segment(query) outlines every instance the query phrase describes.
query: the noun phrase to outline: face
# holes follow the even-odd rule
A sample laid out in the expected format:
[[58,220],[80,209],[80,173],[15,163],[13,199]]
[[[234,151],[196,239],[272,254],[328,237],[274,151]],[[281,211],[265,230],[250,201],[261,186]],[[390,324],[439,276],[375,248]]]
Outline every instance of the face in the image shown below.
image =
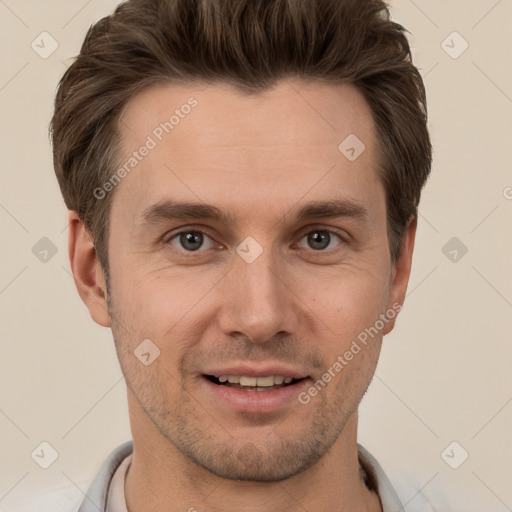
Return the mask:
[[[109,311],[117,352],[127,382],[132,421],[149,422],[167,443],[195,464],[226,478],[267,481],[283,479],[313,466],[337,441],[344,427],[355,413],[373,375],[380,350],[382,335],[393,327],[388,312],[396,298],[386,230],[385,192],[376,172],[378,163],[375,133],[370,110],[356,88],[346,85],[295,82],[281,82],[271,90],[249,97],[225,85],[211,85],[205,88],[163,85],[150,88],[132,99],[123,113],[121,158],[126,170],[113,192],[109,246],[110,283]],[[352,138],[340,151],[339,144],[354,133],[364,146]],[[379,330],[363,343],[365,329]]]

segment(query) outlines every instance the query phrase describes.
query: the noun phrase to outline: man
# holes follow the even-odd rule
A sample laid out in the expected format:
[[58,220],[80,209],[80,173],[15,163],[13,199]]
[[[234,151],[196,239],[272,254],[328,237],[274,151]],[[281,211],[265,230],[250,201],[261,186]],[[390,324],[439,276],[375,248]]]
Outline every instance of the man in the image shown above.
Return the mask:
[[83,501],[79,512],[218,511],[399,511],[403,507],[379,464],[357,441],[358,406],[375,372],[383,336],[391,331],[404,300],[411,267],[420,194],[430,171],[431,157],[423,82],[412,62],[403,27],[392,22],[382,0],[128,0],[90,29],[80,53],[60,82],[52,125],[55,170],[69,213],[69,256],[77,289],[95,322],[111,329],[126,384],[133,440],[119,447],[106,460]]

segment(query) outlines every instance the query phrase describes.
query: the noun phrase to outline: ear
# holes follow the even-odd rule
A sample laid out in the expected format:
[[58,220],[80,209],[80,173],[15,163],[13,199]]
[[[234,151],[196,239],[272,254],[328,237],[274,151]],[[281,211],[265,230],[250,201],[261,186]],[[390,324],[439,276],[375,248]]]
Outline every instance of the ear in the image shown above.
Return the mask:
[[69,237],[68,249],[71,268],[76,287],[81,298],[87,307],[93,320],[98,324],[105,327],[110,327],[110,317],[108,313],[106,298],[107,298],[105,277],[97,256],[90,234],[81,220],[80,220],[76,211],[71,210],[68,215]]
[[388,321],[383,331],[384,335],[388,334],[394,327],[398,312],[397,305],[402,306],[404,302],[411,269],[417,224],[417,217],[411,217],[408,222],[405,229],[401,244],[400,252],[396,262],[394,263],[391,278],[391,284],[388,305],[388,309],[395,310],[397,314],[394,318]]

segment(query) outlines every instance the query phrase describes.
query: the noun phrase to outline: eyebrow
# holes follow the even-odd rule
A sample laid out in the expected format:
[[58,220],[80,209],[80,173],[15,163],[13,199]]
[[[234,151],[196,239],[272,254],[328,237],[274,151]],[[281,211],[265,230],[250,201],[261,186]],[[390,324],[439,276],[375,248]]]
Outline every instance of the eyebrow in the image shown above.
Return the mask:
[[311,218],[352,218],[356,220],[365,221],[369,221],[369,211],[361,204],[349,199],[332,199],[334,200],[320,201],[313,201],[306,204],[298,210],[296,215],[299,220]]
[[[148,207],[142,212],[137,223],[143,226],[149,225],[170,220],[183,219],[212,220],[218,220],[225,224],[235,224],[235,217],[213,205],[203,203],[187,202],[180,202],[172,200],[164,200]],[[320,200],[308,202],[297,210],[295,214],[297,220],[301,220],[317,218],[349,218],[365,222],[369,220],[368,210],[361,204],[351,199],[334,199],[330,200]],[[285,216],[293,215],[293,210]]]

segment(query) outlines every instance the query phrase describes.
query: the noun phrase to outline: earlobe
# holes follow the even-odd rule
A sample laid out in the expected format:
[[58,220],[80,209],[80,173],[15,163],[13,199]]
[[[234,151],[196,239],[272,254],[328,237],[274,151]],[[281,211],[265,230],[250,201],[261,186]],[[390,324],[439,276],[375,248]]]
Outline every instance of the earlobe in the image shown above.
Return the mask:
[[76,287],[81,298],[87,307],[93,320],[100,325],[106,327],[110,327],[110,317],[108,313],[105,277],[97,256],[90,234],[81,220],[80,220],[76,211],[69,211],[68,219],[69,233],[69,240],[68,249],[71,268]]
[[[417,224],[417,217],[411,217],[408,222],[402,238],[400,253],[393,267],[391,278],[391,284],[388,305],[388,311],[392,310],[397,313],[399,309],[403,305],[409,280],[411,270]],[[386,335],[393,329],[398,314],[394,314],[392,319],[387,322],[383,334]]]

